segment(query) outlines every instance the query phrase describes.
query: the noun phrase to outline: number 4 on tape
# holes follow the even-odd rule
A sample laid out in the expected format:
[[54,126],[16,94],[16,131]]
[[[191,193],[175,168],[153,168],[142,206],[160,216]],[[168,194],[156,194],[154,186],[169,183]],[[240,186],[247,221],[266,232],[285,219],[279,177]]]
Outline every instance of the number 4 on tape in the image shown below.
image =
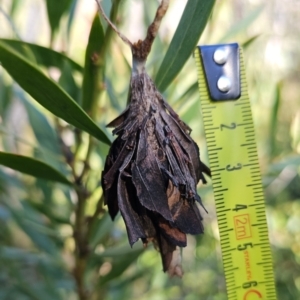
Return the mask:
[[200,46],[195,50],[195,54],[198,71],[198,79],[202,114],[207,144],[210,165],[212,172],[212,181],[217,213],[223,262],[226,281],[228,300],[277,300],[276,295],[272,261],[265,210],[264,195],[262,185],[255,138],[251,109],[247,90],[244,65],[241,50],[238,44],[224,44],[222,45]]

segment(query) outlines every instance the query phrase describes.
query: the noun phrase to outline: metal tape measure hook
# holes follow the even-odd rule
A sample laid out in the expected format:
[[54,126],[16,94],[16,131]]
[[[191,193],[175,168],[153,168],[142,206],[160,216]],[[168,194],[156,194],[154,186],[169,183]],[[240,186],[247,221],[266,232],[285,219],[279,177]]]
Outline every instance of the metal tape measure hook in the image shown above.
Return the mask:
[[220,101],[233,100],[238,99],[241,95],[240,68],[240,64],[239,47],[237,43],[230,44],[223,44],[203,46],[198,46],[201,54],[206,80],[211,98],[214,101]]

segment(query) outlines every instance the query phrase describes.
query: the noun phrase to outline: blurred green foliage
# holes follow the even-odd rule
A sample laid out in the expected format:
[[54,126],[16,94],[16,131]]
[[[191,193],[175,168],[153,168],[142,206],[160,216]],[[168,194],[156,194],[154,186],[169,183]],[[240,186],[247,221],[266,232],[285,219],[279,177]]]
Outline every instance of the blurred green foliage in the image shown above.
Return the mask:
[[[95,1],[61,0],[33,1],[1,0],[0,5],[0,62],[0,133],[0,217],[0,299],[105,299],[110,300],[138,298],[142,300],[177,299],[205,299],[224,300],[226,296],[214,202],[210,185],[198,187],[209,214],[205,218],[205,234],[201,236],[188,236],[188,245],[183,251],[183,262],[185,273],[183,279],[171,279],[163,273],[159,255],[151,246],[144,251],[140,242],[131,249],[128,244],[123,222],[120,217],[114,224],[106,212],[99,183],[104,162],[112,135],[104,126],[125,108],[130,76],[130,51],[96,15]],[[255,0],[216,1],[212,15],[210,11],[215,1],[203,0],[173,0],[148,60],[148,71],[156,80],[168,101],[193,130],[193,138],[199,143],[202,157],[207,162],[197,87],[196,68],[191,53],[206,23],[199,44],[238,41],[244,48],[247,74],[265,188],[270,237],[273,252],[278,300],[300,299],[300,125],[299,72],[300,62],[298,37],[300,12],[294,6],[300,5],[290,0],[283,7],[280,0],[263,1]],[[110,17],[127,36],[142,37],[154,14],[159,1],[133,0],[103,0],[103,6]],[[182,13],[187,2],[186,12]]]

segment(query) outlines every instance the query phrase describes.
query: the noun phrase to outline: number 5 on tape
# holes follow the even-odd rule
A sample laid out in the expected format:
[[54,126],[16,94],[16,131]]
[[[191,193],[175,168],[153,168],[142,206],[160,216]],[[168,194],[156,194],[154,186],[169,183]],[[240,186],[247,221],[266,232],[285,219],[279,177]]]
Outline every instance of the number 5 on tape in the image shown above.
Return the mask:
[[225,44],[223,45],[201,46],[196,49],[195,54],[197,64],[199,88],[202,114],[208,150],[209,161],[212,172],[212,181],[217,213],[224,269],[226,281],[228,300],[253,300],[257,299],[276,300],[276,295],[272,262],[265,211],[264,196],[262,185],[250,104],[247,90],[243,60],[241,50],[237,44]]

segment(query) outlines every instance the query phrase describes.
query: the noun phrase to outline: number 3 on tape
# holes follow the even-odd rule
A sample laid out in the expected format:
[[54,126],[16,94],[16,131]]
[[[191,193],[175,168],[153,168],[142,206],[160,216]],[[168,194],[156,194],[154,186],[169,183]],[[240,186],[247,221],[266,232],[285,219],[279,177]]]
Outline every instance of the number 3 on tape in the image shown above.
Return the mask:
[[265,206],[251,110],[247,89],[243,60],[241,50],[237,44],[224,44],[222,45],[200,46],[195,50],[195,54],[198,71],[198,79],[202,114],[207,144],[210,165],[212,172],[212,181],[217,213],[223,262],[226,281],[228,300],[276,300],[273,269],[265,210]]

